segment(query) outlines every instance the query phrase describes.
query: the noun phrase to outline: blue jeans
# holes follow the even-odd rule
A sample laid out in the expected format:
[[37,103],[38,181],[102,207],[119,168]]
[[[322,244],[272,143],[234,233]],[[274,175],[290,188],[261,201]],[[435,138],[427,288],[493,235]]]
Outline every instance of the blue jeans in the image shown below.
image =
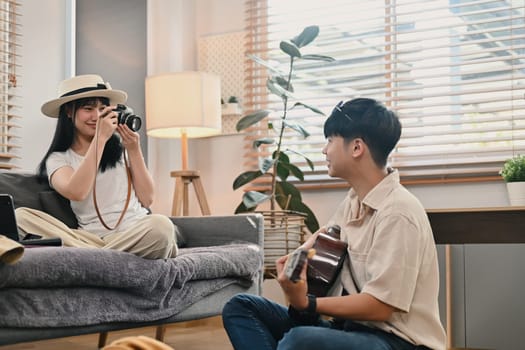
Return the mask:
[[235,350],[320,350],[324,349],[337,350],[413,350],[418,348],[414,345],[390,333],[368,327],[346,320],[341,328],[336,328],[334,323],[322,319],[314,326],[297,326],[289,316],[287,308],[262,297],[248,294],[237,294],[223,308],[222,316],[225,329]]

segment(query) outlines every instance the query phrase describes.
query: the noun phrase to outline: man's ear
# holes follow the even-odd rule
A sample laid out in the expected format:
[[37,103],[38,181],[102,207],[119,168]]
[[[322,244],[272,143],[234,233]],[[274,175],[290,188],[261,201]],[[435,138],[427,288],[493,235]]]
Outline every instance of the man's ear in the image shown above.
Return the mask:
[[365,145],[362,139],[358,138],[357,138],[352,141],[352,150],[355,155],[360,155],[363,153],[365,146]]

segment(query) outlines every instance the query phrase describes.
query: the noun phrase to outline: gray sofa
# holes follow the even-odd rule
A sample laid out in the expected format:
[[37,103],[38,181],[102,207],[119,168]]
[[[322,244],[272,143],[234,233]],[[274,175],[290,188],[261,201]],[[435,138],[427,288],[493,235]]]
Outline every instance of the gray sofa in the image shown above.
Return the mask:
[[[238,292],[261,294],[263,263],[262,248],[263,242],[263,219],[260,214],[247,215],[188,217],[171,218],[179,228],[180,255],[173,259],[157,260],[142,259],[131,254],[101,249],[53,247],[26,249],[21,260],[13,265],[0,265],[0,345],[93,333],[104,335],[110,331],[193,320],[219,315],[225,302]],[[77,224],[66,200],[50,189],[48,185],[37,182],[35,175],[0,171],[0,193],[8,193],[13,196],[16,207],[25,206],[43,210],[59,218],[72,227]]]

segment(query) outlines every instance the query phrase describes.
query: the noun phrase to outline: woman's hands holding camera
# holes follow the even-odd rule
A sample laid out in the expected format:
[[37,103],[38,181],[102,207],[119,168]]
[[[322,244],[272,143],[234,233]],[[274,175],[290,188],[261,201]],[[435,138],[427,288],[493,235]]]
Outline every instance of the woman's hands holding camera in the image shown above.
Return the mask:
[[103,110],[99,117],[97,121],[97,128],[96,132],[99,139],[103,140],[104,142],[108,140],[113,134],[117,130],[118,124],[118,114],[114,110],[116,106],[106,106]]
[[97,129],[98,137],[106,142],[116,131],[120,134],[123,146],[129,151],[132,151],[140,147],[140,135],[132,130],[124,123],[119,123],[119,112],[115,110],[116,106],[106,106],[101,113],[97,123]]
[[138,150],[140,147],[140,135],[136,132],[132,131],[126,124],[118,124],[117,128],[117,132],[120,134],[123,146],[129,151],[127,152],[133,152],[134,150]]

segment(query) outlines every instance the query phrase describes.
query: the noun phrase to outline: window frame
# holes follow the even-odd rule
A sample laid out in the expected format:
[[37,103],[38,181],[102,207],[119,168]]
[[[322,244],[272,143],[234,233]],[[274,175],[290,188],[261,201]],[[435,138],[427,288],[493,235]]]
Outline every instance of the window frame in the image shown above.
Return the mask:
[[20,56],[18,52],[19,47],[20,27],[18,8],[21,6],[18,2],[10,0],[0,0],[0,22],[2,27],[0,31],[0,43],[2,46],[0,64],[2,68],[0,71],[0,94],[1,98],[0,109],[0,124],[1,128],[0,135],[0,169],[7,170],[11,170],[19,168],[14,162],[18,157],[15,151],[20,147],[16,142],[17,134],[15,130],[21,126],[16,121],[22,117],[16,113],[19,109],[20,97],[16,94],[17,90],[19,75],[19,68]]
[[[512,124],[512,134],[514,134],[514,124],[521,123],[516,129],[519,140],[509,140],[511,145],[497,154],[487,164],[473,163],[474,170],[462,170],[466,162],[457,161],[460,169],[448,172],[446,163],[436,174],[408,175],[403,166],[399,167],[400,162],[396,163],[396,156],[400,155],[394,151],[391,157],[392,165],[400,170],[402,182],[408,184],[448,183],[469,182],[502,181],[498,173],[505,159],[520,153],[525,153],[525,129],[523,125],[525,118],[525,104],[521,100],[517,104],[520,110],[516,113],[512,112],[512,118],[506,121]],[[397,53],[395,46],[400,45],[401,41],[396,41],[396,37],[400,36],[399,32],[395,32],[391,30],[400,24],[395,21],[399,15],[396,8],[398,1],[385,0],[383,4],[384,16],[384,50],[379,53],[384,55],[382,59],[385,64],[384,89],[386,90],[384,104],[398,112],[404,125],[403,116],[405,112],[400,107],[401,95],[406,88],[399,84],[395,66],[401,64],[391,57]],[[250,0],[246,2],[247,12],[246,41],[247,55],[256,55],[268,61],[278,44],[273,40],[279,19],[268,15],[270,9],[268,0]],[[265,86],[267,74],[264,68],[247,58],[245,63],[246,70],[244,103],[247,114],[260,109],[272,109],[277,103],[267,92]],[[310,189],[340,188],[348,185],[341,180],[329,178],[323,163],[323,156],[315,159],[316,169],[310,173],[304,164],[306,181],[296,183],[299,188]],[[271,152],[271,148],[263,146],[258,150],[254,150],[250,147],[254,139],[265,136],[268,130],[264,122],[248,131],[245,136],[246,148],[244,166],[249,169],[257,168],[259,157],[267,157]],[[328,113],[338,100],[335,93],[330,100],[321,100],[321,109]],[[525,41],[519,32],[525,29],[523,22],[517,21],[516,28],[517,46],[521,51],[521,44]],[[499,18],[470,20],[470,24],[494,23]],[[451,5],[448,9],[458,9],[466,4],[458,0],[450,0]],[[250,189],[264,189],[267,185],[267,181],[263,178]],[[469,2],[475,5],[496,3],[496,0],[481,0]],[[422,163],[416,165],[424,174],[426,165]],[[525,62],[525,53],[520,53],[517,59]],[[334,66],[324,65],[320,70],[334,69]],[[314,134],[319,138],[319,125],[316,125]],[[324,52],[317,52],[331,56],[338,59],[337,55]],[[473,14],[488,13],[488,11],[472,11]],[[525,75],[518,78],[518,82],[525,81]],[[408,140],[403,135],[399,145]],[[486,64],[490,64],[491,59],[485,59]],[[298,33],[302,26],[295,29]],[[345,99],[344,93],[339,98]],[[461,157],[469,157],[467,153]],[[519,89],[525,91],[525,86]],[[321,142],[317,139],[317,146]],[[295,21],[295,17],[289,20]],[[482,33],[479,29],[476,33]]]

